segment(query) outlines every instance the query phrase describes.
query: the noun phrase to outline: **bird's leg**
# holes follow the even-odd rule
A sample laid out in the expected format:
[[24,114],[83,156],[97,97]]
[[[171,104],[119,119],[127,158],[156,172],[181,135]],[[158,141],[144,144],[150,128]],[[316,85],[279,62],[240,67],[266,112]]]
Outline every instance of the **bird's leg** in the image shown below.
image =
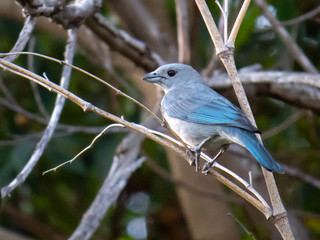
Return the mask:
[[218,153],[215,156],[210,162],[206,162],[203,167],[202,169],[202,173],[207,174],[210,169],[213,165],[214,163],[218,158],[219,157],[226,151],[229,146],[230,145],[223,145],[220,149]]
[[198,146],[194,148],[195,147],[190,147],[190,149],[193,153],[194,151],[194,159],[196,170],[197,171],[198,171],[199,163],[201,152],[201,150],[205,143],[211,139],[210,137],[205,139],[198,145]]

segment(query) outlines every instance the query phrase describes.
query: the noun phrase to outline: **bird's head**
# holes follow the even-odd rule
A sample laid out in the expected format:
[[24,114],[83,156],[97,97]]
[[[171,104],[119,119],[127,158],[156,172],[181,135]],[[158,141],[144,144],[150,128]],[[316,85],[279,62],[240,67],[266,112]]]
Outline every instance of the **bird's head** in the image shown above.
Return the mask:
[[199,82],[203,82],[203,81],[199,73],[190,66],[188,65],[177,63],[172,63],[161,66],[154,71],[147,74],[143,77],[143,80],[147,81],[154,84],[158,85],[166,92],[175,88],[178,88],[182,86],[185,86],[192,82],[192,83]]

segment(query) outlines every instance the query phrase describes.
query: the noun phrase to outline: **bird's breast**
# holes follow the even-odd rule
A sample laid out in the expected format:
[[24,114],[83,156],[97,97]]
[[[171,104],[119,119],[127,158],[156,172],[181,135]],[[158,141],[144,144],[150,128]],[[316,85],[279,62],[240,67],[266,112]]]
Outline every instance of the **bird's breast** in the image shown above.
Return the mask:
[[164,117],[171,129],[186,143],[194,147],[198,146],[204,139],[211,138],[203,147],[209,149],[214,149],[218,148],[223,145],[231,143],[229,139],[225,138],[225,137],[219,126],[208,125],[190,122],[176,118],[171,117],[164,113]]

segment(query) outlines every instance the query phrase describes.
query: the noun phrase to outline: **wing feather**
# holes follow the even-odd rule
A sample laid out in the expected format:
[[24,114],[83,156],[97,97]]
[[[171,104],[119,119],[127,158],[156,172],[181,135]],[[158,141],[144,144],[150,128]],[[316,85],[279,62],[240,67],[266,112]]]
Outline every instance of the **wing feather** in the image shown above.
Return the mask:
[[169,91],[162,100],[162,110],[166,112],[171,117],[195,123],[213,125],[231,126],[240,128],[255,132],[259,132],[259,130],[253,126],[242,111],[225,98],[212,90],[203,95],[192,96],[190,93],[194,92],[194,88],[192,91],[178,89],[180,90]]

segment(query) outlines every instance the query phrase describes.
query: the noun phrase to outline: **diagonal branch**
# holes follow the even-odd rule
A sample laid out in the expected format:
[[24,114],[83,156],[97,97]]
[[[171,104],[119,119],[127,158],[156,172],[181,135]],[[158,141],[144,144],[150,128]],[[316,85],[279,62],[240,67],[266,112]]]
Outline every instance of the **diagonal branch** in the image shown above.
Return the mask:
[[240,28],[242,22],[246,12],[250,4],[251,0],[245,0],[243,4],[237,17],[231,32],[227,42],[226,43],[227,46],[233,48],[234,48],[235,44],[236,37]]
[[[220,35],[217,36],[218,32],[216,26],[209,10],[204,0],[195,0],[206,24],[208,30],[211,36],[213,42],[217,50],[217,54],[220,58],[224,65],[232,82],[233,87],[235,91],[237,98],[242,109],[248,118],[255,127],[256,125],[248,100],[238,74],[234,59],[234,54],[231,48],[221,52],[221,49],[227,49],[223,43]],[[274,177],[272,173],[262,168],[262,169],[271,201],[274,215],[273,221],[275,225],[284,239],[294,239],[292,231],[288,221],[287,214],[280,197],[275,181]],[[258,139],[261,141],[260,135],[257,135]]]

